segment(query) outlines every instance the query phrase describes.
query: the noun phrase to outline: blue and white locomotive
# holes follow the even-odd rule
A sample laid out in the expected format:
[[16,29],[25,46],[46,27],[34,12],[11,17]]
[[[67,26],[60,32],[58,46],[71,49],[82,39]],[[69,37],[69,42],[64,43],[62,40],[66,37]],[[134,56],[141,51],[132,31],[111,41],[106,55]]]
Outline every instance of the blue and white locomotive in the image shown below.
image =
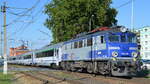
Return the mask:
[[74,39],[64,42],[64,43],[62,47],[62,59],[61,66],[64,70],[65,69],[73,71],[81,71],[85,70],[90,73],[94,73],[107,74],[115,76],[127,76],[134,75],[138,67],[138,60],[137,62],[138,56],[138,50],[136,40],[136,35],[133,33],[126,30],[126,28],[119,26],[112,28],[104,27],[97,29],[93,31],[89,34],[84,35]]

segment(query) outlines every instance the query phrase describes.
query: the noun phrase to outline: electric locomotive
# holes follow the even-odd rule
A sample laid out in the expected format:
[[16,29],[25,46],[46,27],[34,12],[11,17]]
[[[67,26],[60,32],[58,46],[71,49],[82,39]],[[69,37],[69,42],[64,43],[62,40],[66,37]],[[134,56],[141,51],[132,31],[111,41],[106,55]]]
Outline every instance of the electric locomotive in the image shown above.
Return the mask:
[[86,71],[90,73],[98,73],[106,75],[121,76],[130,76],[135,75],[136,72],[139,66],[138,61],[138,47],[136,41],[136,35],[133,33],[129,31],[124,27],[120,26],[118,26],[110,28],[106,27],[102,27],[94,30],[89,33],[82,35],[74,39],[64,42],[63,46],[62,47],[62,60],[60,66],[64,69],[72,71]]

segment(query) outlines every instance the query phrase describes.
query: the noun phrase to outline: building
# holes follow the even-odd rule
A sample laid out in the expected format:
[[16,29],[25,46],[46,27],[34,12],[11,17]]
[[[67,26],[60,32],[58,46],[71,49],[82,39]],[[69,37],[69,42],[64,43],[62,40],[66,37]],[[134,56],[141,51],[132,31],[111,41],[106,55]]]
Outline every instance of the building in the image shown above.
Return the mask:
[[140,54],[142,58],[142,59],[149,60],[150,60],[150,26],[148,27],[144,27],[137,30],[135,31],[138,32],[138,36],[140,36],[138,38],[140,46]]
[[28,48],[26,46],[22,45],[21,46],[14,48],[10,48],[10,53],[9,51],[10,55],[8,56],[15,56],[23,54],[29,52]]

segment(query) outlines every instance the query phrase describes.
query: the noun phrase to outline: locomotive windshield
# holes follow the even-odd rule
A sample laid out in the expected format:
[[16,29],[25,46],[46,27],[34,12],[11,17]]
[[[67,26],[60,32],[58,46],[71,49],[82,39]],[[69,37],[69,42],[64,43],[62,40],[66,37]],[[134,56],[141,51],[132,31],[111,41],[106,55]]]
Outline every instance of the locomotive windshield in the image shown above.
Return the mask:
[[121,42],[127,42],[126,37],[125,35],[121,35]]
[[109,42],[126,42],[135,43],[136,41],[136,36],[133,34],[122,34],[120,35],[110,35],[108,36]]
[[112,42],[119,42],[119,35],[110,35],[109,37],[109,41]]
[[136,43],[136,37],[134,36],[128,36],[128,42]]

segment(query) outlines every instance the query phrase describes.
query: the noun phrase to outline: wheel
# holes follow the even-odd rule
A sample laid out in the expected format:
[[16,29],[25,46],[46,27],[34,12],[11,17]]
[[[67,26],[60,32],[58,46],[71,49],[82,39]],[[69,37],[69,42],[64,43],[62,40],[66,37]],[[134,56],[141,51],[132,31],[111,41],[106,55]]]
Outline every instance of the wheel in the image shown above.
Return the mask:
[[54,63],[50,65],[52,66],[51,67],[54,69],[58,68],[56,67],[58,66]]
[[89,73],[93,73],[93,64],[91,63],[90,62],[87,66],[87,72]]
[[66,68],[69,72],[71,69],[71,65],[68,61],[68,63],[66,63]]

